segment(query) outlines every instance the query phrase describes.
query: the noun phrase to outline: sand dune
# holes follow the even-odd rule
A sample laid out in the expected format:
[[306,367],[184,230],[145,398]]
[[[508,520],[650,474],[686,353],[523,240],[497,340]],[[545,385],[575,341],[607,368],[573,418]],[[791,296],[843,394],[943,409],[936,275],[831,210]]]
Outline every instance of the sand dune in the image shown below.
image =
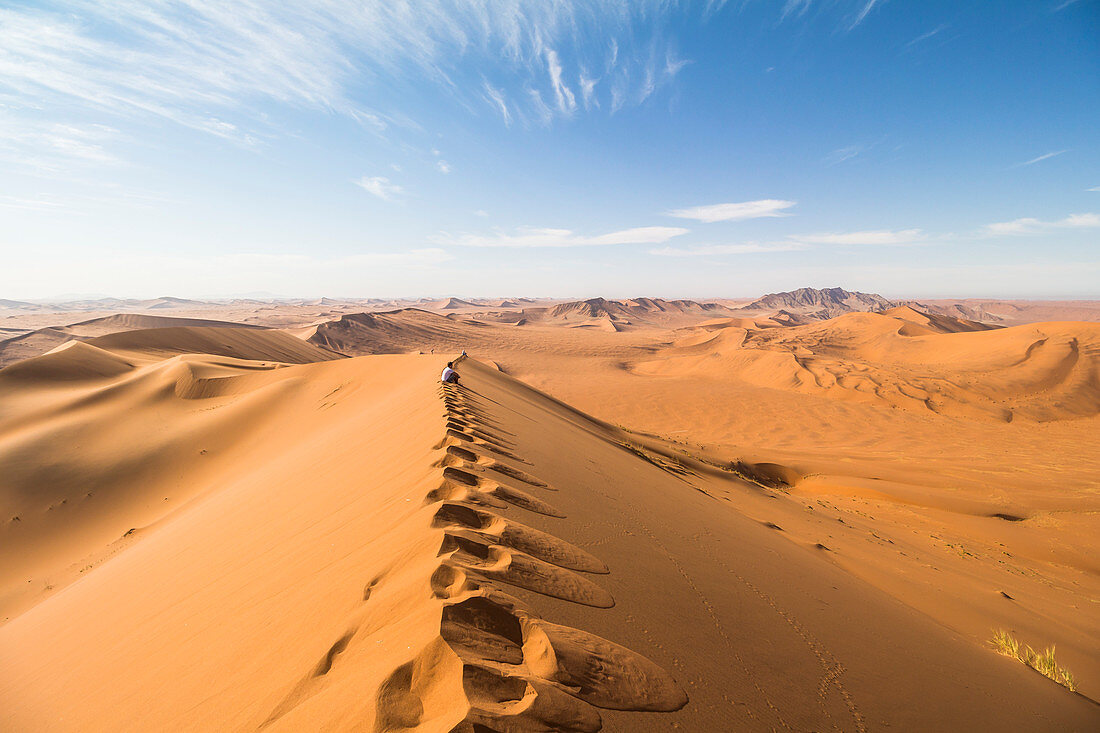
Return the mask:
[[234,322],[130,313],[123,313],[82,321],[64,326],[53,326],[26,332],[0,342],[0,367],[24,359],[40,355],[70,340],[82,340],[121,331],[166,327],[258,327]]
[[119,332],[91,339],[85,343],[123,354],[134,353],[145,355],[164,356],[179,354],[206,354],[252,360],[266,360],[293,363],[303,363],[336,358],[340,356],[279,331],[244,328],[205,328],[181,327]]
[[474,330],[478,325],[452,319],[420,309],[411,308],[388,312],[351,314],[301,331],[299,335],[311,343],[339,353],[350,355],[404,353],[411,351],[438,348],[460,349],[475,339]]
[[[344,315],[294,331],[185,325],[88,336],[0,370],[0,620],[2,727],[10,730],[341,729],[392,731],[911,729],[1091,730],[1100,708],[987,647],[992,628],[1006,628],[1037,647],[1052,643],[1093,699],[1100,676],[1099,630],[1089,605],[1096,592],[1097,353],[1095,323],[1051,323],[1003,328],[906,307],[810,321],[637,299],[610,316],[540,319],[523,327],[415,309]],[[463,387],[440,387],[437,371],[462,348],[484,358],[459,362]],[[99,324],[105,330],[144,324],[124,317]]]
[[756,385],[904,408],[1009,421],[1013,419],[1054,420],[1100,413],[1100,326],[1089,324],[1049,323],[1001,329],[940,315],[927,315],[903,306],[881,314],[853,313],[820,323],[790,328],[770,328],[736,321],[715,332],[713,324],[677,343],[668,356],[638,364],[637,372],[649,375],[696,374],[719,378],[732,375]]
[[[3,530],[15,561],[3,571],[6,590],[31,577],[35,599],[4,595],[7,621],[0,629],[2,718],[6,730],[325,729],[476,731],[831,728],[1087,730],[1099,720],[1096,705],[940,626],[833,565],[825,552],[788,539],[778,525],[745,516],[715,496],[725,493],[770,500],[758,485],[611,428],[478,362],[461,361],[462,388],[438,386],[441,357],[386,355],[281,366],[206,356],[154,358],[166,335],[159,330],[139,340],[148,345],[143,366],[79,383],[43,378],[28,386],[25,373],[0,425],[0,451],[19,453],[22,479],[5,494],[31,502]],[[128,361],[135,341],[123,340],[124,351],[80,343],[23,368],[37,368],[64,354]],[[227,386],[197,395],[178,391],[182,367]],[[12,389],[4,369],[0,389]]]
[[934,299],[920,301],[921,310],[933,311],[945,315],[996,324],[1011,325],[1049,321],[1100,321],[1100,304],[1095,301],[1063,301],[1051,300],[1043,301],[975,299],[949,300]]

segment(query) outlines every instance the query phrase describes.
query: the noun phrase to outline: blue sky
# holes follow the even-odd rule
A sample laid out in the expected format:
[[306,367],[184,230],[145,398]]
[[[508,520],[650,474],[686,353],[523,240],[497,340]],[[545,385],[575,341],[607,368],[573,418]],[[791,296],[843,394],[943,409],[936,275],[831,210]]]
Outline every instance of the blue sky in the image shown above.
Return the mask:
[[261,291],[290,296],[492,295],[733,297],[798,287],[837,285],[900,297],[1100,297],[1100,1],[787,0],[548,2],[509,0],[414,2],[131,0],[8,3],[0,2],[0,297],[29,298],[75,293],[209,297]]

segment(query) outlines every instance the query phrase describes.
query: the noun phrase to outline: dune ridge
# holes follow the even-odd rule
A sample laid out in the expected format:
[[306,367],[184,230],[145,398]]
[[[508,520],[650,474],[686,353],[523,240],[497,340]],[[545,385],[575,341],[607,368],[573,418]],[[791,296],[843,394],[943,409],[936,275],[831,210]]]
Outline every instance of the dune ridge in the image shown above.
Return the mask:
[[[500,430],[487,426],[477,398],[464,388],[447,384],[439,388],[446,409],[447,437],[438,445],[447,452],[441,462],[443,482],[425,498],[435,508],[432,526],[442,530],[441,563],[431,577],[432,592],[443,602],[439,639],[458,661],[456,674],[470,709],[452,730],[456,733],[480,731],[597,731],[603,728],[598,708],[647,711],[673,711],[687,704],[687,696],[670,675],[649,660],[617,644],[582,630],[550,623],[514,597],[494,587],[501,583],[587,606],[608,607],[615,604],[609,593],[580,573],[608,573],[607,567],[597,558],[563,540],[491,512],[507,504],[545,516],[563,517],[552,505],[527,493],[532,490],[553,491],[545,483],[501,461],[511,446]],[[433,641],[411,662],[395,670],[378,690],[375,731],[399,730],[421,723],[418,712],[434,694],[429,687],[440,683],[428,671],[445,652]]]

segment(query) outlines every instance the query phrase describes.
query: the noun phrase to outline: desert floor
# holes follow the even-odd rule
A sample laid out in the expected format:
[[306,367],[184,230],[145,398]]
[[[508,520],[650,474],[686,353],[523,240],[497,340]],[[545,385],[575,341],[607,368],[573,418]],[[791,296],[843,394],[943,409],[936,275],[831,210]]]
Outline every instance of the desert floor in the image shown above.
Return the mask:
[[[609,730],[1096,730],[1100,725],[1100,324],[1088,304],[1016,306],[1000,323],[968,321],[957,303],[930,314],[906,305],[824,319],[673,301],[478,304],[454,300],[415,304],[185,305],[154,314],[98,312],[9,314],[0,358],[0,728],[13,731],[166,730],[580,731]],[[1051,646],[1077,679],[1076,693],[992,649],[990,639],[1000,629],[1037,650]],[[439,384],[439,370],[462,351],[459,386]]]

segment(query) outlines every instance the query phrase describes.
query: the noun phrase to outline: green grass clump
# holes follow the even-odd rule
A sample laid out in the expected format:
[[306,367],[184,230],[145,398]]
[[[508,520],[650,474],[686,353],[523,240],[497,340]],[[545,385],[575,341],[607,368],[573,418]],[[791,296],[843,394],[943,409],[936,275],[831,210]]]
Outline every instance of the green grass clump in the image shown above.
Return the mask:
[[997,652],[1003,655],[1014,658],[1072,691],[1077,690],[1077,683],[1072,673],[1067,669],[1058,665],[1055,656],[1055,646],[1053,645],[1039,653],[1028,645],[1021,646],[1018,640],[1004,630],[996,630],[990,643]]

